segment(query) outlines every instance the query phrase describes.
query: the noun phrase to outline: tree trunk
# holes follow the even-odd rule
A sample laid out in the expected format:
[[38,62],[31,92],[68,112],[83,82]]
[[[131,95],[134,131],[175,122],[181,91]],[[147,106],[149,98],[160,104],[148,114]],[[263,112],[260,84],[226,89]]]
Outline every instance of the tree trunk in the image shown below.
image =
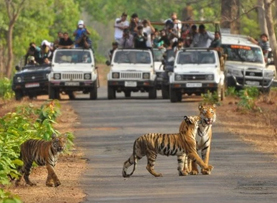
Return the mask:
[[260,0],[257,0],[258,10],[258,19],[259,25],[261,32],[262,33],[264,33],[268,34],[267,24],[266,22],[265,13],[264,6],[264,2]]
[[11,22],[9,26],[7,37],[8,49],[8,58],[6,68],[6,74],[7,78],[11,78],[12,74],[12,70],[13,60],[14,56],[13,58],[13,31],[14,23]]
[[239,18],[239,6],[240,0],[221,0],[221,28],[230,29],[230,32],[233,34],[239,34],[240,30],[240,25],[239,20],[235,20]]
[[268,31],[269,41],[270,39],[272,51],[274,59],[275,64],[275,68],[277,71],[277,55],[276,44],[277,46],[276,40],[276,36],[274,30],[274,24],[272,12],[272,1],[270,0],[264,0],[265,14],[266,20]]

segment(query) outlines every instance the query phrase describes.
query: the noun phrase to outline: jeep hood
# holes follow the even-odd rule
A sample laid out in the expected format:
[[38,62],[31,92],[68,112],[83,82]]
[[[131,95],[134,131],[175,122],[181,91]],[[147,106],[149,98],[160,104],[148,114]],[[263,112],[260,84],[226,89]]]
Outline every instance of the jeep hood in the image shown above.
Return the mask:
[[174,73],[182,74],[191,73],[191,74],[196,73],[202,74],[215,72],[217,69],[216,70],[216,65],[211,64],[209,65],[204,64],[206,65],[197,64],[193,65],[189,64],[191,65],[178,65],[178,67],[176,68],[174,68]]
[[126,70],[131,71],[149,71],[153,70],[153,65],[151,64],[114,64],[111,66],[111,70],[114,71],[128,71]]

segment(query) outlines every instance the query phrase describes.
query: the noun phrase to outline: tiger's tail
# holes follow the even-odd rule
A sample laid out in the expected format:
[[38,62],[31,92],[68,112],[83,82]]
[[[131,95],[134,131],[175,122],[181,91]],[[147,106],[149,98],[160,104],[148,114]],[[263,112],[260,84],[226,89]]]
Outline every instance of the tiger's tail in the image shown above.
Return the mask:
[[[136,140],[134,143],[133,149],[133,153],[128,160],[124,162],[122,173],[122,176],[125,177],[130,177],[134,172],[135,171],[138,159],[138,156],[137,158],[135,147],[136,149],[135,144],[136,146]],[[127,169],[132,165],[133,165],[133,169],[131,173],[129,174],[127,174]]]

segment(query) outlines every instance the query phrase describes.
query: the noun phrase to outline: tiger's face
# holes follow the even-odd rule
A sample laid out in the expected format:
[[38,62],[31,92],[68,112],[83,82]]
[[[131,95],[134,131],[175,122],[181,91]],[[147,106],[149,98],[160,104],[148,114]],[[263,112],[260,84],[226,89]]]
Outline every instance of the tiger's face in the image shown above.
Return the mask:
[[205,106],[199,105],[200,116],[201,122],[207,125],[212,125],[216,120],[216,110],[215,105],[211,106]]
[[64,137],[57,137],[53,135],[52,138],[52,146],[54,149],[55,150],[58,152],[62,152],[64,150],[66,143],[66,138]]
[[188,127],[192,129],[197,129],[199,125],[200,117],[198,116],[184,116],[184,119]]

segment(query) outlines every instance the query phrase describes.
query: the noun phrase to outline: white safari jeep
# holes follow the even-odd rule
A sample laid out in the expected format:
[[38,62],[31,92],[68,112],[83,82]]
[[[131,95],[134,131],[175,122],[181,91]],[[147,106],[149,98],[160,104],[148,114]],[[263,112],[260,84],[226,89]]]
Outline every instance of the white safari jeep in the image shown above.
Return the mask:
[[70,99],[74,99],[74,91],[81,91],[84,93],[89,93],[89,98],[93,100],[97,99],[98,75],[97,69],[95,65],[94,55],[91,49],[57,49],[54,53],[52,61],[51,72],[49,75],[49,89],[48,93],[49,95],[49,99],[59,99],[59,94],[63,92],[63,93],[68,94]]
[[228,56],[225,62],[226,80],[227,86],[233,86],[239,89],[246,87],[253,86],[265,92],[269,91],[274,79],[275,74],[275,70],[270,68],[269,64],[266,65],[262,50],[259,46],[252,43],[247,39],[247,36],[240,35],[226,34],[222,34],[222,48],[224,49],[224,53]]
[[156,84],[156,76],[154,67],[154,63],[152,51],[148,49],[118,49],[114,51],[113,56],[111,62],[107,62],[107,65],[110,65],[110,71],[107,75],[108,91],[108,99],[116,99],[116,92],[124,92],[126,97],[130,97],[132,92],[136,92],[140,91],[149,93],[149,98],[154,100],[157,96],[155,82]]
[[182,94],[193,94],[199,95],[208,91],[213,92],[217,92],[220,100],[224,100],[224,72],[220,66],[220,63],[217,51],[201,48],[188,48],[177,51],[175,59],[173,71],[170,75],[169,84],[170,102],[177,102],[182,100]]

